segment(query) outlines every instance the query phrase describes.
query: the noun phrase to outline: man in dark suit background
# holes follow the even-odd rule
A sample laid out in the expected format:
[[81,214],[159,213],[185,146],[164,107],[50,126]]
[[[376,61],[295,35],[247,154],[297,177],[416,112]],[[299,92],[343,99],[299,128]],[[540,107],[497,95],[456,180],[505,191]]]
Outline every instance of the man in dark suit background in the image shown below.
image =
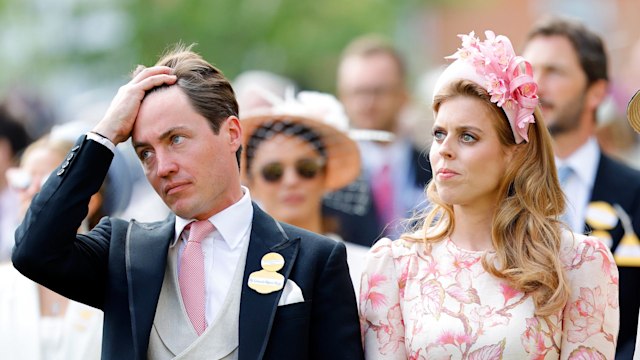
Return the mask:
[[[139,67],[129,83],[121,87],[103,118],[90,133],[80,138],[64,163],[58,167],[34,199],[24,220],[17,231],[13,259],[15,267],[25,275],[61,294],[104,310],[103,359],[215,358],[220,359],[363,359],[355,297],[349,276],[344,245],[315,234],[275,221],[251,202],[249,190],[240,185],[239,158],[242,131],[235,96],[227,79],[214,67],[188,48],[178,47],[150,68]],[[86,235],[74,234],[86,213],[90,196],[99,190],[113,156],[114,145],[126,141],[130,136],[148,180],[172,212],[166,220],[149,224],[106,217]]]
[[[416,146],[407,134],[402,132],[400,119],[410,100],[405,78],[407,73],[400,53],[384,39],[373,35],[366,35],[351,42],[343,52],[337,73],[337,92],[349,118],[351,127],[365,134],[358,139],[362,162],[361,176],[353,183],[342,189],[325,197],[324,208],[326,217],[336,219],[338,232],[345,240],[370,247],[373,242],[383,236],[396,238],[406,229],[401,220],[411,217],[412,211],[423,207],[426,203],[424,188],[432,176],[426,149]],[[385,131],[390,137],[378,136]],[[420,131],[429,132],[425,125]]]
[[640,245],[634,235],[640,233],[640,172],[614,160],[602,152],[595,137],[597,109],[606,97],[608,85],[607,58],[601,38],[578,22],[560,18],[545,18],[530,31],[523,55],[532,64],[545,120],[553,138],[559,177],[568,202],[567,210],[564,219],[574,232],[591,232],[610,246],[619,268],[620,280],[620,328],[616,355],[616,359],[631,359],[633,355],[640,301],[640,258],[636,255]]

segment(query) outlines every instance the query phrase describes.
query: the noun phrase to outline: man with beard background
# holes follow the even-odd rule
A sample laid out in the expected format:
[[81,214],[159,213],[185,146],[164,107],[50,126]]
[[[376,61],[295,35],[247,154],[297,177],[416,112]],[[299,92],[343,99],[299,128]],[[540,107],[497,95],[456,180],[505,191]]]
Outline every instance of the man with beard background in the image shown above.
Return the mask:
[[[595,137],[597,109],[606,97],[608,87],[607,58],[602,40],[583,25],[568,19],[548,18],[536,25],[529,33],[523,55],[533,66],[535,79],[539,87],[540,102],[548,129],[553,137],[559,178],[568,204],[563,220],[576,232],[589,232],[597,236],[610,246],[620,271],[620,329],[617,348],[616,359],[631,359],[634,351],[640,296],[640,260],[637,255],[640,245],[636,234],[640,233],[640,172],[614,160],[602,152]],[[599,299],[595,299],[593,306],[597,309]]]

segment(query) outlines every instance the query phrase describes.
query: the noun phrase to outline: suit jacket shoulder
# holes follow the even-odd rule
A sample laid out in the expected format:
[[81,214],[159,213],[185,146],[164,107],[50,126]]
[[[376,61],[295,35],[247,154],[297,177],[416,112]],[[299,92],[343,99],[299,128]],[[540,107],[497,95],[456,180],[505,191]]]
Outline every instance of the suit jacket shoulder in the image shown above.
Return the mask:
[[593,189],[593,198],[623,197],[635,194],[640,193],[640,171],[630,167],[602,153],[599,162]]
[[[592,194],[590,201],[602,201],[612,205],[619,205],[629,216],[634,231],[636,235],[640,234],[640,172],[603,154],[602,154],[599,162]],[[637,328],[638,314],[640,303],[640,267],[624,266],[619,265],[619,298],[620,322],[616,358],[629,358],[633,355]],[[622,222],[618,221],[614,228],[607,230],[612,241],[611,249],[614,255],[625,233]]]

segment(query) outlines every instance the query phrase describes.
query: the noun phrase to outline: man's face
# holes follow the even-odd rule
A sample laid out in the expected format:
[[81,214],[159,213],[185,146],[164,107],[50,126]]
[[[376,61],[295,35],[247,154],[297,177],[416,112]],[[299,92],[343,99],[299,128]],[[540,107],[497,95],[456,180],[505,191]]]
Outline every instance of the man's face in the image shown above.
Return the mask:
[[387,54],[375,54],[364,57],[360,56],[352,56],[344,59],[339,68],[337,83],[339,96],[354,127],[361,129],[383,130],[395,132],[399,114],[407,100],[407,93],[397,64],[392,57]]
[[148,94],[142,103],[132,133],[132,141],[137,154],[142,163],[147,179],[169,208],[179,216],[188,219],[206,219],[236,202],[241,195],[239,183],[239,172],[235,156],[236,151],[240,145],[241,132],[238,118],[230,117],[223,121],[218,136],[214,133],[207,120],[193,109],[186,95],[177,85]]
[[587,78],[580,64],[578,56],[571,43],[566,37],[557,35],[551,36],[536,36],[527,43],[523,56],[532,64],[535,78],[539,88],[538,94],[541,101],[541,106],[546,124],[553,136],[557,135],[572,132],[581,126],[581,120],[585,111],[585,98],[587,90]]

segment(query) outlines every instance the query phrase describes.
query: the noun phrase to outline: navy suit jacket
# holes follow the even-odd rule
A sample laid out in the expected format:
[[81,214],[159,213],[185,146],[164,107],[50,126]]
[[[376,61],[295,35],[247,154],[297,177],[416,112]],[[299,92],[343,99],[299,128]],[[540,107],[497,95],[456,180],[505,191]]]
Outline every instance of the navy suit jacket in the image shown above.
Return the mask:
[[[614,160],[603,153],[600,158],[593,189],[590,201],[603,201],[612,205],[619,204],[630,217],[636,234],[640,236],[640,172]],[[616,355],[616,359],[632,359],[634,351],[640,305],[640,267],[630,267],[618,266],[619,272],[619,284],[620,328]],[[615,228],[611,229],[609,233],[612,239],[612,250],[614,254],[624,234],[623,224],[619,221]],[[589,227],[585,224],[586,232],[590,231]]]
[[[175,215],[157,223],[142,223],[106,217],[86,235],[76,235],[76,230],[86,215],[89,199],[101,186],[113,155],[106,147],[82,137],[33,201],[23,222],[16,232],[16,243],[13,253],[14,266],[27,277],[65,296],[104,310],[103,359],[146,359],[149,338],[167,261],[168,247],[174,236]],[[355,297],[348,270],[344,245],[316,234],[276,221],[254,205],[254,215],[242,287],[239,321],[239,358],[244,360],[263,359],[363,359]],[[277,306],[282,290],[263,296],[247,287],[248,274],[261,269],[260,260],[268,252],[277,252],[285,258],[285,267],[279,272],[287,279],[292,279],[301,289],[306,302]]]

